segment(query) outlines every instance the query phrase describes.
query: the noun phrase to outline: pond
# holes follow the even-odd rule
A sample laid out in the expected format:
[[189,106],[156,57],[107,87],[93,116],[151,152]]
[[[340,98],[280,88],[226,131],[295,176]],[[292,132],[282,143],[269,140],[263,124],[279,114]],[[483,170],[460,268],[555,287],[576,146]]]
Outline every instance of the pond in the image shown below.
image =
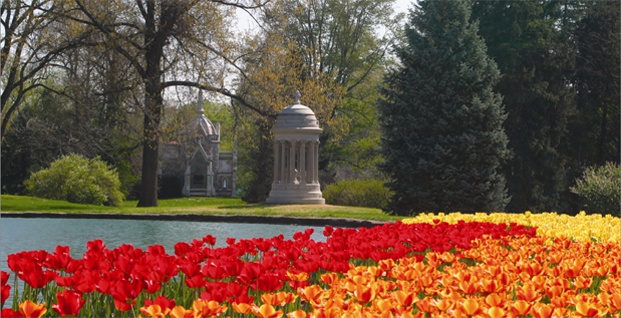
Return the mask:
[[164,246],[167,253],[174,254],[174,245],[179,242],[190,242],[194,239],[200,239],[209,234],[217,238],[216,247],[226,246],[225,238],[248,239],[258,237],[269,238],[282,234],[287,239],[291,239],[294,233],[303,231],[309,228],[313,228],[314,232],[311,238],[317,241],[325,241],[322,231],[324,227],[299,225],[234,223],[214,222],[111,219],[53,218],[24,218],[2,217],[0,221],[0,269],[9,272],[7,261],[7,255],[22,251],[43,250],[51,252],[59,245],[69,246],[72,258],[81,258],[86,249],[86,242],[101,238],[108,248],[112,249],[124,244],[131,244],[137,248],[146,249],[149,245],[159,244]]

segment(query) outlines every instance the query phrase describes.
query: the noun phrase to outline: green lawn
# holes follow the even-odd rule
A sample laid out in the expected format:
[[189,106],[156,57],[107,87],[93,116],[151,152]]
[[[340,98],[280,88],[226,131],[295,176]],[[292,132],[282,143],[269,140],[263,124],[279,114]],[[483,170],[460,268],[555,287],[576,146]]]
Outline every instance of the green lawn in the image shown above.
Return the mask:
[[379,209],[359,207],[324,205],[283,205],[249,204],[238,198],[216,198],[198,197],[171,199],[160,199],[158,207],[136,207],[138,201],[125,201],[121,207],[96,206],[92,205],[76,204],[63,201],[42,199],[33,197],[2,194],[0,198],[0,209],[1,213],[22,212],[63,213],[71,213],[78,214],[82,213],[123,214],[163,214],[167,215],[182,214],[217,215],[230,215],[279,216],[324,218],[339,218],[384,221],[390,221],[401,219],[384,213]]

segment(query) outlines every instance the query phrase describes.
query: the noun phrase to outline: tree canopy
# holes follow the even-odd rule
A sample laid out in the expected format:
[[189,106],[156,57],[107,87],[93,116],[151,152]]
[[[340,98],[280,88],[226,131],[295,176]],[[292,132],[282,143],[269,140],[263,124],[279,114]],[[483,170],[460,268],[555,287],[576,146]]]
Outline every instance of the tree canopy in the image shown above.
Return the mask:
[[[157,205],[158,146],[182,121],[184,107],[195,102],[199,89],[216,116],[223,115],[234,129],[229,149],[237,147],[240,157],[239,181],[251,201],[262,201],[270,186],[272,165],[271,126],[279,111],[291,103],[294,90],[302,91],[302,102],[312,108],[321,122],[320,180],[323,186],[346,179],[394,177],[393,186],[408,178],[419,182],[425,176],[413,173],[413,163],[426,159],[428,170],[441,163],[451,167],[434,180],[469,180],[460,187],[445,183],[432,200],[449,190],[477,188],[480,202],[510,197],[508,211],[576,211],[584,205],[569,189],[585,168],[620,161],[619,69],[621,4],[617,1],[577,0],[454,1],[454,9],[422,0],[414,9],[404,32],[399,15],[392,13],[393,0],[249,0],[231,1],[209,0],[4,0],[0,2],[0,55],[2,155],[2,192],[23,193],[23,182],[28,176],[63,155],[77,153],[89,158],[98,157],[118,170],[124,192],[144,206]],[[380,148],[381,135],[399,151],[420,151],[420,155],[394,164],[398,171],[377,168],[377,162],[392,162],[387,147]],[[508,138],[498,136],[486,146],[499,145],[508,140],[509,160],[503,150],[468,149],[468,145],[501,126]],[[237,9],[252,13],[259,26],[241,35],[234,15]],[[462,169],[473,166],[477,176],[496,176],[487,187],[478,188]],[[458,208],[446,204],[430,207],[411,201],[411,210]],[[430,190],[430,186],[401,195],[397,203]],[[441,12],[423,19],[423,6]],[[480,152],[491,152],[489,162],[476,161]],[[426,141],[428,152],[412,146]],[[507,195],[500,184],[505,176]],[[468,141],[448,143],[464,136]]]
[[502,125],[506,117],[501,103],[503,98],[492,90],[500,75],[495,62],[487,56],[484,41],[477,35],[478,25],[470,20],[470,8],[468,0],[435,1],[420,1],[411,15],[406,30],[407,42],[395,51],[402,65],[392,71],[386,81],[386,87],[383,91],[385,98],[380,102],[381,120],[384,135],[382,145],[384,160],[381,167],[392,178],[388,184],[395,193],[388,208],[391,213],[403,215],[422,212],[455,211],[473,212],[502,210],[508,201],[504,178],[500,172],[501,165],[508,156],[507,138]]

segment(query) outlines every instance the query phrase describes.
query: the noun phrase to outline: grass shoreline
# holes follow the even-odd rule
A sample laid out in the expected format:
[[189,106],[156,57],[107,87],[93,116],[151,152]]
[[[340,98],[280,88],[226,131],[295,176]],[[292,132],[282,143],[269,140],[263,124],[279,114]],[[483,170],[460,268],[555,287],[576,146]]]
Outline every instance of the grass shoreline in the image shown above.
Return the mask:
[[400,220],[401,217],[392,216],[374,208],[326,205],[284,205],[250,204],[244,202],[238,198],[217,198],[198,197],[159,200],[159,207],[136,207],[136,201],[125,201],[121,207],[97,206],[71,203],[64,201],[43,199],[25,196],[10,195],[2,194],[0,198],[0,217],[21,217],[34,218],[38,217],[65,218],[98,218],[170,220],[214,222],[259,223],[312,225],[313,226],[330,225],[351,227],[360,226],[367,226]]

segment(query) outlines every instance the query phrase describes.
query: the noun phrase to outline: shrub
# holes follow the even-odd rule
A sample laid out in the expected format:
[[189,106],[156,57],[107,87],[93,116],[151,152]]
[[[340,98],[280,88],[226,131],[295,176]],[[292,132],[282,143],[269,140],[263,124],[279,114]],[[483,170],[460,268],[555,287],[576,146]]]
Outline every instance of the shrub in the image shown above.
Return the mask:
[[377,179],[358,179],[354,180],[346,180],[328,185],[322,192],[327,204],[350,206],[355,206],[379,208],[382,209],[386,207],[391,197],[391,191],[384,185],[385,181]]
[[621,210],[621,167],[617,164],[610,162],[603,166],[596,166],[588,167],[584,172],[581,178],[576,180],[576,185],[570,189],[572,193],[576,193],[584,202],[588,212],[619,214]]
[[121,184],[116,170],[111,168],[99,158],[88,159],[80,155],[72,154],[61,158],[55,161],[47,168],[32,174],[24,183],[28,194],[36,197],[61,200],[77,203],[100,205],[120,205],[124,198],[123,194],[120,190]]

